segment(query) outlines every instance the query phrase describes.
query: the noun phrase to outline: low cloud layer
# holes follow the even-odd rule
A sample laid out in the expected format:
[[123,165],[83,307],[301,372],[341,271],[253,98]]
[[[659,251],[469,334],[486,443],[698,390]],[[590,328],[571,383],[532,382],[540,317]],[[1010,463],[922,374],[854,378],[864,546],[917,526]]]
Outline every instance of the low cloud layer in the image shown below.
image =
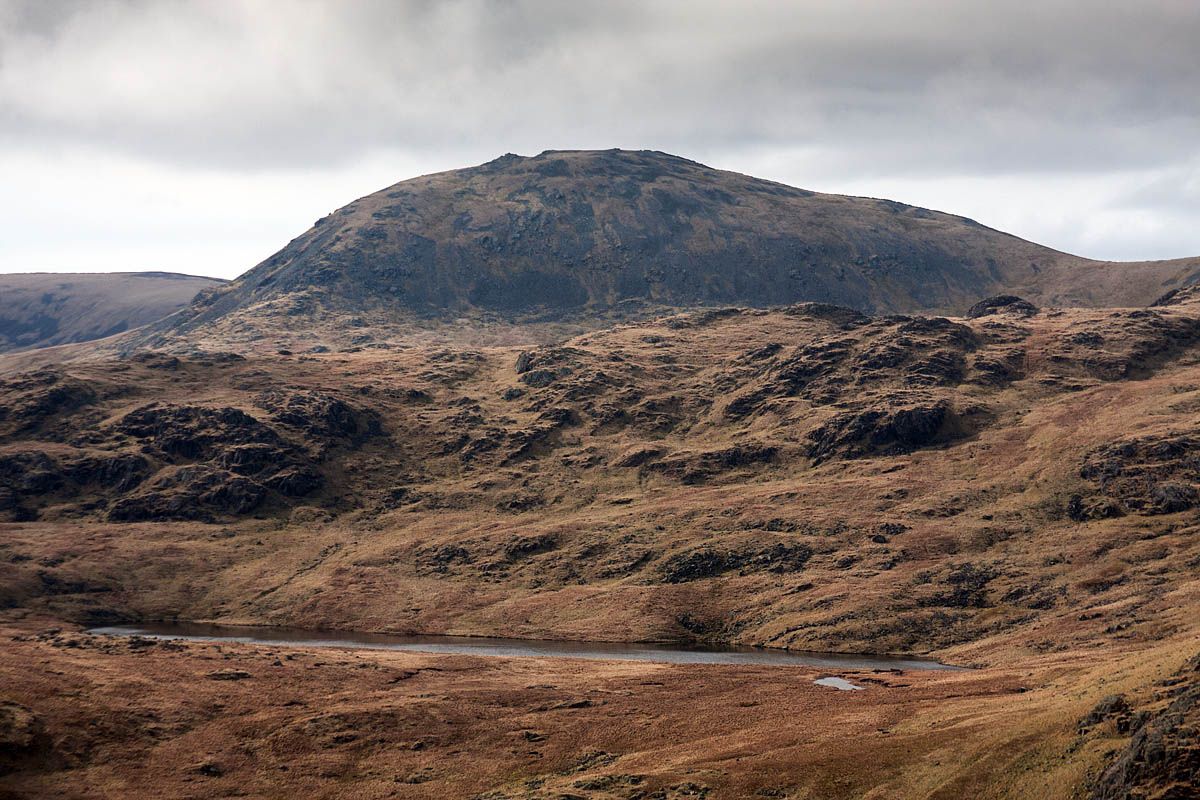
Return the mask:
[[[1200,235],[1191,223],[1200,200],[1200,7],[1191,0],[1154,0],[1126,4],[1052,0],[1033,4],[947,0],[841,0],[837,2],[561,2],[520,0],[417,2],[86,0],[0,0],[0,144],[7,169],[0,204],[13,226],[0,243],[0,270],[115,268],[109,255],[125,251],[129,266],[236,274],[277,248],[327,209],[412,174],[480,162],[508,151],[614,146],[659,149],[810,188],[872,194],[956,211],[1055,247],[1112,259],[1200,254]],[[71,250],[25,232],[55,227],[80,246]],[[85,202],[53,203],[74,185]],[[139,216],[151,223],[139,250]]]

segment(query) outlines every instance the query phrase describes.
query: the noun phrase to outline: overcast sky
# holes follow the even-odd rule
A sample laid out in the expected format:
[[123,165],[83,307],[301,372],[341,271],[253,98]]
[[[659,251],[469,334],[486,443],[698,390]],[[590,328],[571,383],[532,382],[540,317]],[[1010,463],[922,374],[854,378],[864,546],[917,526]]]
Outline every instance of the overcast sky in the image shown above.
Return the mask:
[[961,214],[1056,248],[1100,259],[1200,256],[1200,2],[1193,0],[858,0],[735,1],[417,0],[0,0],[0,272],[156,269],[233,277],[274,252],[333,208],[406,177],[483,162],[509,151],[531,156],[545,149],[626,147],[663,150],[724,168],[821,191],[886,197]]

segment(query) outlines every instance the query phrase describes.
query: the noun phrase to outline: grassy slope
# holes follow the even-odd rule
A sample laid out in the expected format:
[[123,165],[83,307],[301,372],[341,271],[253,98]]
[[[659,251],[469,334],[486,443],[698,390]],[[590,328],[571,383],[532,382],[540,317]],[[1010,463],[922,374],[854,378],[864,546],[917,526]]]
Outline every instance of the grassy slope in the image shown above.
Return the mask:
[[96,274],[74,273],[33,273],[0,275],[0,353],[18,351],[93,340],[117,334],[158,320],[186,306],[199,291],[225,283],[216,279],[170,273],[145,272]]
[[[47,596],[43,603],[86,609],[321,626],[615,639],[716,638],[801,648],[856,650],[963,648],[992,633],[1016,637],[1032,648],[1051,621],[1095,606],[1104,612],[1074,636],[1101,641],[1097,630],[1121,623],[1125,637],[1156,638],[1175,623],[1158,584],[1174,585],[1188,574],[1196,554],[1190,516],[1138,514],[1079,522],[1066,515],[1071,496],[1099,503],[1106,493],[1079,472],[1096,448],[1140,436],[1191,433],[1199,375],[1189,347],[1172,353],[1140,317],[1078,311],[970,321],[980,338],[958,376],[932,379],[923,371],[950,362],[945,335],[904,333],[904,321],[873,322],[849,331],[822,315],[748,313],[624,327],[537,352],[534,363],[572,372],[534,389],[514,372],[515,351],[396,351],[204,365],[100,364],[71,368],[55,387],[89,386],[101,397],[24,433],[10,416],[3,454],[46,453],[66,475],[78,459],[125,453],[148,460],[142,484],[125,492],[71,484],[44,493],[13,491],[37,521],[9,525],[10,550],[41,558],[53,549],[62,581],[103,576],[115,593]],[[219,467],[228,461],[221,428],[196,434],[218,440],[213,452],[191,458],[160,451],[163,441],[119,433],[123,415],[152,402],[198,407],[236,407],[269,422],[324,476],[325,487],[302,499],[273,493],[241,522],[212,509],[217,524],[104,519],[124,498],[171,493],[153,488],[158,477],[193,462]],[[384,433],[357,444],[276,422],[255,400],[263,388],[332,397],[379,415]],[[815,436],[850,419],[940,404],[951,409],[923,448],[894,442],[853,458],[863,439],[839,443],[814,457]],[[40,594],[36,560],[9,564],[9,592]],[[997,386],[981,367],[1002,357],[1019,364],[1024,376]],[[18,411],[50,389],[16,380],[7,401]],[[813,369],[813,353],[841,355],[797,388],[779,377]],[[908,362],[882,370],[869,367],[904,340]],[[1190,306],[1164,310],[1162,317],[1191,325]],[[1146,345],[1163,351],[1162,364],[1138,354]],[[1110,344],[1079,346],[1072,340],[1105,335]],[[788,343],[770,357],[757,356],[767,342]],[[1130,488],[1135,506],[1153,487]],[[742,412],[732,419],[731,403],[750,397]],[[247,477],[265,483],[273,464]],[[1135,368],[1135,377],[1097,378]],[[160,557],[175,577],[162,582]]]
[[[1193,511],[1147,513],[1157,483],[1196,481],[1188,463],[1122,448],[1126,474],[1103,485],[1080,474],[1103,447],[1139,439],[1191,436],[1200,406],[1193,303],[1153,311],[1008,312],[949,325],[861,319],[829,309],[695,314],[584,335],[562,347],[537,348],[527,371],[514,369],[519,350],[459,351],[416,347],[242,362],[167,359],[73,365],[59,371],[56,387],[91,386],[93,402],[27,421],[13,413],[5,420],[0,455],[41,450],[67,465],[79,452],[146,453],[152,470],[176,468],[157,440],[113,433],[126,414],[150,402],[237,407],[321,453],[325,487],[301,500],[272,493],[252,514],[212,521],[105,522],[105,513],[125,495],[66,487],[20,500],[40,518],[2,525],[1,586],[19,631],[37,630],[40,618],[83,620],[112,613],[361,629],[612,639],[714,638],[807,649],[932,652],[949,661],[988,667],[978,674],[904,676],[911,689],[822,695],[794,677],[754,669],[720,676],[685,667],[609,666],[385,655],[307,655],[277,679],[262,649],[193,647],[155,660],[86,642],[79,649],[29,641],[4,652],[11,696],[65,733],[90,718],[111,718],[113,698],[142,692],[144,668],[158,676],[146,713],[159,714],[195,694],[235,710],[233,716],[206,711],[200,700],[164,723],[195,734],[147,733],[147,722],[111,722],[127,733],[80,733],[82,757],[94,784],[134,790],[159,777],[143,765],[148,737],[163,741],[164,774],[200,781],[189,769],[205,756],[228,765],[230,780],[263,796],[284,786],[327,795],[348,780],[368,788],[432,768],[429,784],[404,784],[405,796],[522,796],[524,779],[546,779],[544,797],[566,790],[586,797],[620,796],[573,782],[603,772],[643,774],[648,786],[711,785],[722,798],[761,788],[766,774],[793,797],[1080,797],[1119,736],[1110,722],[1080,734],[1077,721],[1099,698],[1128,691],[1139,703],[1153,702],[1153,684],[1195,653],[1200,529]],[[267,387],[339,398],[358,412],[378,414],[384,433],[357,446],[276,421],[255,399]],[[911,446],[836,436],[830,420],[939,404],[954,409],[927,441]],[[42,677],[22,677],[40,658],[69,678],[108,688],[71,708],[48,700]],[[203,678],[212,659],[247,664],[257,683],[226,685]],[[19,382],[4,386],[9,409],[37,408],[44,389]],[[533,708],[600,691],[609,705],[569,712],[537,712]],[[373,671],[435,666],[453,674],[420,672],[398,695]],[[521,728],[552,733],[543,756],[526,761]],[[573,771],[589,749],[622,757],[611,769]],[[21,786],[66,786],[67,773],[25,774]],[[808,548],[803,565],[771,554],[776,544]],[[396,749],[431,730],[429,752]],[[520,380],[545,369],[554,380],[539,389]],[[1119,503],[1125,515],[1108,519],[1086,510]],[[247,752],[230,750],[233,734],[257,743]],[[697,551],[727,558],[712,572],[711,559],[688,560]],[[222,792],[219,779],[186,790]],[[689,574],[687,565],[710,564],[710,574]],[[750,445],[775,450],[760,462]],[[276,763],[300,767],[281,778]]]

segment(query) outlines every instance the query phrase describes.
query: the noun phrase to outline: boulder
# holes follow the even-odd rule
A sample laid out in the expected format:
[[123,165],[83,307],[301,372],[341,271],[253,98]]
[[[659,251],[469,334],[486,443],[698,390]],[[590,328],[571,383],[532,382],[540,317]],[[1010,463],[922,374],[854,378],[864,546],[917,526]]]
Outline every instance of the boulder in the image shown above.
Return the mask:
[[1153,510],[1159,513],[1172,513],[1189,510],[1200,503],[1200,494],[1195,486],[1177,481],[1165,481],[1156,484],[1151,488],[1150,495]]
[[1040,310],[1033,304],[1019,297],[1011,295],[998,295],[981,300],[970,307],[967,312],[966,317],[972,319],[983,317],[991,314],[1005,312],[1018,314],[1022,316],[1032,316]]

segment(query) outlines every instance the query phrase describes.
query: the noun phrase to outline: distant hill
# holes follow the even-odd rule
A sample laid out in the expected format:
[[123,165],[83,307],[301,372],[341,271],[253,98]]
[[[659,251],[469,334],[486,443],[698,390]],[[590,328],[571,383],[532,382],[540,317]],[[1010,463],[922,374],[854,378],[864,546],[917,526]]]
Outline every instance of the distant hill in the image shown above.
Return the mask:
[[143,342],[155,346],[202,329],[205,336],[244,341],[303,330],[314,337],[322,330],[443,316],[514,321],[611,318],[679,308],[732,305],[764,307],[811,301],[836,303],[866,312],[963,311],[981,297],[1013,291],[1038,303],[1087,306],[1144,305],[1168,289],[1198,278],[1200,259],[1124,264],[1092,261],[1068,255],[989,228],[966,218],[885,200],[822,194],[721,170],[657,151],[548,151],[533,158],[507,155],[482,165],[407,180],[360,199],[327,216],[274,255],[231,283],[203,293],[187,309],[154,329],[165,338]]
[[201,290],[222,285],[224,280],[165,272],[132,272],[128,273],[34,273],[0,274],[0,352],[11,352],[104,338],[158,320],[182,308]]

